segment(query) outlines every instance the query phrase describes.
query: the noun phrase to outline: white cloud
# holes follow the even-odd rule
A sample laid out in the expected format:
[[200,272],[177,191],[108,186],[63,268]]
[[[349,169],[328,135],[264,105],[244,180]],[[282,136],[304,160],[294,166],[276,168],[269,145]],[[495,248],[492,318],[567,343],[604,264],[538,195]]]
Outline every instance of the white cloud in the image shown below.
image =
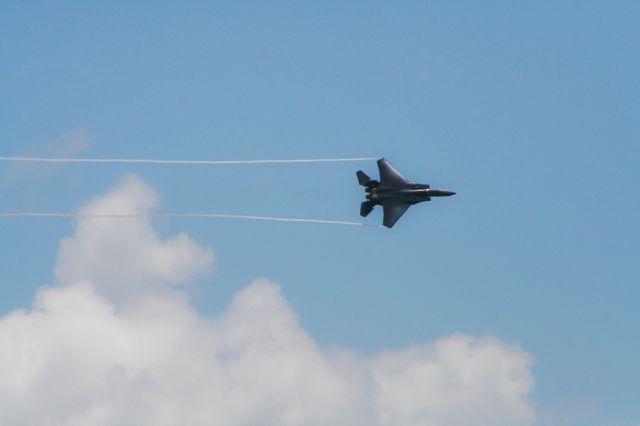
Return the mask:
[[[14,155],[33,157],[73,157],[86,151],[90,148],[93,143],[93,138],[88,130],[85,126],[80,125],[72,128],[66,132],[50,140],[39,142]],[[0,176],[0,184],[11,187],[18,182],[24,183],[25,180],[49,178],[61,167],[57,165],[40,163],[14,162],[9,164]],[[9,152],[3,152],[3,155],[9,155]]]
[[492,337],[476,338],[458,333],[438,340],[430,345],[424,345],[382,353],[371,362],[372,370],[380,389],[378,404],[381,418],[386,425],[406,425],[442,424],[451,425],[507,425],[518,424],[517,419],[524,420],[532,418],[533,412],[525,397],[532,388],[533,380],[528,368],[532,362],[531,358],[517,347],[505,344]]
[[[209,269],[213,261],[213,255],[210,249],[201,248],[183,233],[162,242],[148,219],[120,219],[82,218],[77,221],[75,234],[71,237],[63,239],[60,245],[55,274],[60,284],[72,284],[82,280],[90,281],[101,293],[118,300],[165,287],[186,284],[191,277]],[[134,176],[127,176],[120,182],[119,186],[104,196],[96,199],[79,210],[81,214],[107,213],[111,214],[148,213],[157,203],[157,196],[150,187]]]
[[74,156],[87,150],[93,144],[93,139],[88,130],[85,126],[78,126],[65,133],[53,143],[53,145],[49,147],[49,150],[54,152],[55,156],[60,157]]
[[[80,425],[113,426],[136,425],[240,426],[349,425],[384,426],[531,425],[534,414],[527,397],[533,384],[530,356],[515,346],[490,337],[478,338],[457,334],[429,343],[385,352],[368,358],[347,349],[320,348],[298,322],[297,316],[282,295],[279,286],[266,280],[257,280],[237,294],[225,312],[213,319],[197,313],[183,292],[168,288],[189,281],[212,265],[212,253],[183,235],[162,241],[148,221],[79,220],[75,234],[61,242],[56,273],[60,286],[40,290],[29,312],[18,310],[0,318],[0,425]],[[136,178],[129,177],[110,193],[89,203],[82,211],[147,211],[157,202],[152,190]]]

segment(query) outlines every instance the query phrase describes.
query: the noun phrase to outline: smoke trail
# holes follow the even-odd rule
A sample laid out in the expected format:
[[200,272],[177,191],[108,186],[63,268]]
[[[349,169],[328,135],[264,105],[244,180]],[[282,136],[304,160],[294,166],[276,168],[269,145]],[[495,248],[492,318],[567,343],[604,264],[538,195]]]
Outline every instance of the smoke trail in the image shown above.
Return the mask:
[[279,217],[244,215],[220,214],[198,213],[160,213],[140,214],[136,213],[124,214],[90,214],[59,212],[8,212],[6,213],[0,213],[0,218],[42,217],[63,218],[93,218],[97,219],[102,218],[113,218],[117,219],[136,218],[194,218],[217,219],[232,219],[253,220],[308,223],[344,225],[375,227],[380,227],[380,225],[375,225],[358,222],[331,220]]
[[13,162],[31,162],[54,163],[135,163],[158,164],[206,165],[221,165],[244,164],[276,164],[299,163],[321,163],[350,162],[376,160],[376,157],[329,158],[303,159],[274,159],[252,160],[172,160],[150,159],[137,159],[117,158],[113,159],[105,158],[63,158],[4,156],[0,156],[0,161]]

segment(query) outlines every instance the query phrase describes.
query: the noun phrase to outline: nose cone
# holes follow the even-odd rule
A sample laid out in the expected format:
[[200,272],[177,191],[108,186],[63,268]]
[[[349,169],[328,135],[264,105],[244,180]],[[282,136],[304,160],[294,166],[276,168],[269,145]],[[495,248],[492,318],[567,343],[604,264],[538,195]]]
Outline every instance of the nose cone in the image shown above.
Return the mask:
[[441,196],[439,197],[450,196],[455,195],[456,193],[452,191],[435,189],[436,190],[430,190],[429,192],[431,196]]

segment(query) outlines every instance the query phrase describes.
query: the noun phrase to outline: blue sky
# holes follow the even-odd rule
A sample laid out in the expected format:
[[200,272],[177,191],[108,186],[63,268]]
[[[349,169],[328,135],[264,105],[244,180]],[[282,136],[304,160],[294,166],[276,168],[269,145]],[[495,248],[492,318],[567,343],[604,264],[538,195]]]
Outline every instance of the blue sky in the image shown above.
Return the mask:
[[[563,412],[577,425],[632,425],[640,422],[637,388],[640,375],[639,302],[640,200],[636,197],[640,154],[640,4],[631,1],[499,2],[223,2],[113,2],[107,4],[51,1],[30,3],[8,2],[0,6],[0,155],[60,155],[66,149],[77,156],[182,159],[238,159],[385,156],[408,178],[457,191],[456,196],[411,208],[394,229],[231,221],[175,220],[157,223],[163,236],[183,231],[216,252],[215,271],[201,280],[193,301],[203,315],[219,312],[237,291],[258,276],[278,282],[306,329],[321,345],[347,346],[365,354],[435,339],[458,331],[474,335],[488,334],[516,343],[535,358],[533,397],[542,412]],[[214,167],[130,165],[0,166],[1,211],[70,211],[113,186],[123,174],[135,173],[161,195],[161,211],[190,211],[357,220],[362,195],[354,174],[358,167],[375,176],[375,162],[336,164]],[[0,315],[31,304],[36,288],[51,282],[58,241],[73,231],[68,220],[13,219],[0,222],[2,266]],[[378,211],[366,219],[370,224],[382,221]]]

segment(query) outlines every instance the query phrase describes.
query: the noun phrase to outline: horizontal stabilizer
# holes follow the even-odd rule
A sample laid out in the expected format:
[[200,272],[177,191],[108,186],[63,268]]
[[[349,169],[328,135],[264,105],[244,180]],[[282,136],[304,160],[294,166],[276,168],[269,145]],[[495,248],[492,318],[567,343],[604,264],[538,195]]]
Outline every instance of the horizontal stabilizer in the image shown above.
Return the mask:
[[366,201],[361,203],[360,216],[365,217],[369,215],[375,206],[375,203],[370,201]]
[[358,183],[362,186],[367,186],[367,185],[371,180],[369,176],[367,174],[360,170],[359,169],[356,173],[358,181]]
[[372,179],[362,171],[360,170],[356,173],[358,180],[359,184],[368,188],[373,188],[378,187],[380,183],[376,180]]

